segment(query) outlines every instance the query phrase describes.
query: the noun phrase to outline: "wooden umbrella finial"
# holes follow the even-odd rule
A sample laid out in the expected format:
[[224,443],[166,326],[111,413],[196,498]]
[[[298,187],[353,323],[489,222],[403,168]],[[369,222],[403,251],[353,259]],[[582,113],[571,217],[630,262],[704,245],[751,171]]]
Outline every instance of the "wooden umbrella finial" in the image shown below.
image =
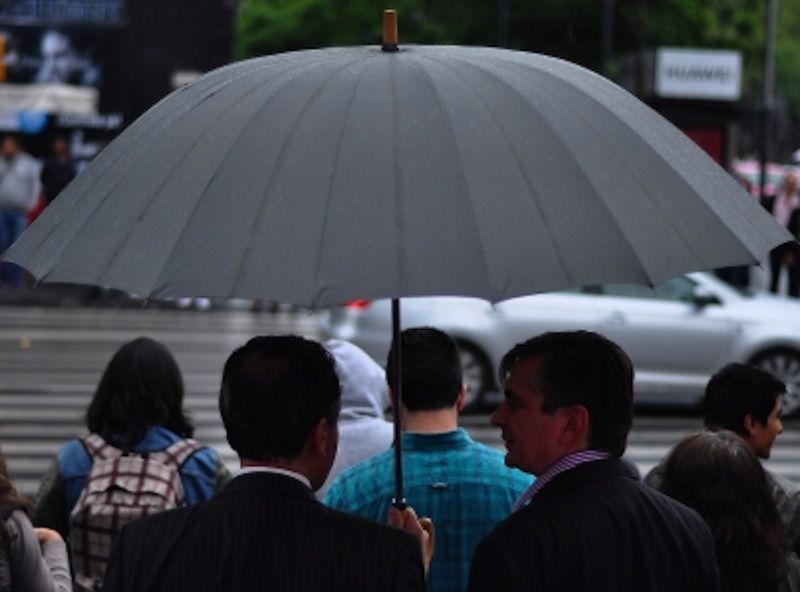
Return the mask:
[[385,9],[383,16],[383,35],[382,50],[388,52],[394,52],[398,51],[398,35],[397,12],[393,9]]

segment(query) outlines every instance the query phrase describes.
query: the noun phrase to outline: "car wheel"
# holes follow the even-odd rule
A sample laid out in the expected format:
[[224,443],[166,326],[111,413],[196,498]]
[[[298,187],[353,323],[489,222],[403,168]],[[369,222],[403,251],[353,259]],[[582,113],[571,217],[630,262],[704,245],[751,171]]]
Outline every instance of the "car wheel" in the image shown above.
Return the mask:
[[762,369],[769,372],[785,383],[787,390],[782,402],[784,416],[796,415],[800,409],[800,352],[790,349],[782,348],[767,351],[755,357],[752,363]]
[[463,380],[466,386],[465,409],[474,410],[478,408],[486,391],[491,388],[492,380],[490,366],[485,355],[473,344],[457,340],[463,375]]

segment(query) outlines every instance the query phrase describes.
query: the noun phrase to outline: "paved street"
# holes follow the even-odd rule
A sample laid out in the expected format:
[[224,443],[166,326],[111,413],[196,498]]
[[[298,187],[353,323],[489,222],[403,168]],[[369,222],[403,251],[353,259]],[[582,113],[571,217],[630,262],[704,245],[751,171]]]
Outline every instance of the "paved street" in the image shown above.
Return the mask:
[[[184,374],[187,391],[187,405],[197,428],[196,436],[199,440],[216,448],[231,468],[235,468],[235,457],[225,441],[216,401],[222,365],[231,350],[256,334],[292,332],[314,337],[317,329],[312,315],[304,313],[252,313],[248,311],[197,311],[130,309],[95,309],[0,306],[0,442],[16,482],[25,494],[32,495],[58,448],[69,439],[83,433],[82,417],[101,372],[117,347],[126,341],[141,335],[147,335],[163,342],[173,351]],[[692,416],[676,417],[646,415],[638,413],[629,443],[628,456],[643,472],[649,470],[681,436],[700,427],[700,419]],[[768,464],[774,470],[800,482],[800,421],[788,421]],[[486,414],[464,417],[463,423],[474,437],[495,447],[502,448],[498,430],[490,426]]]

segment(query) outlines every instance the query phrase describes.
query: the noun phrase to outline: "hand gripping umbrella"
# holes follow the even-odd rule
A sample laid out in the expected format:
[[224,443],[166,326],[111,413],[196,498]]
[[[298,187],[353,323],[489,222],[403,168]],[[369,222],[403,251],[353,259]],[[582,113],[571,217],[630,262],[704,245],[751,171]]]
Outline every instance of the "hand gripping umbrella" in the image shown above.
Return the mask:
[[[723,170],[681,132],[633,96],[601,76],[566,61],[535,54],[481,47],[411,46],[398,48],[391,38],[381,47],[350,47],[295,52],[253,59],[223,67],[172,93],[133,123],[87,167],[5,255],[42,281],[83,283],[116,288],[155,298],[187,296],[264,298],[315,307],[339,304],[352,299],[428,295],[466,295],[497,301],[524,294],[597,283],[656,283],[688,271],[756,262],[791,237]],[[399,302],[395,300],[395,339],[399,332]],[[403,500],[400,478],[396,498]]]

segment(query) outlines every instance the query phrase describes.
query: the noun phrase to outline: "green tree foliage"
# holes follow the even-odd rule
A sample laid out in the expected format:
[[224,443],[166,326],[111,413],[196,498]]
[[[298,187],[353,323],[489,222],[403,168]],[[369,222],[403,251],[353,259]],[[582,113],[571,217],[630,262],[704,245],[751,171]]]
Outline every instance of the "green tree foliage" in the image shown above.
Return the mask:
[[[800,73],[800,3],[795,0],[782,0],[779,4],[777,41],[775,61],[776,75],[776,92],[786,98],[796,128],[800,128]],[[795,135],[793,149],[800,148],[800,130]]]
[[[382,10],[388,6],[375,0],[244,0],[240,6],[237,42],[237,53],[241,58],[297,49],[341,45],[379,44],[382,27]],[[492,44],[496,42],[497,18],[495,5],[484,0],[462,0],[458,2],[415,0],[395,0],[389,6],[397,9],[400,16],[400,36],[404,43],[431,43]]]
[[[382,10],[387,7],[396,8],[399,14],[401,43],[499,45],[502,39],[505,46],[558,56],[594,69],[602,68],[603,0],[396,0],[385,4],[376,0],[241,0],[237,47],[238,56],[242,58],[296,49],[337,45],[378,44],[380,40]],[[756,104],[762,95],[763,73],[765,0],[615,0],[613,52],[616,57],[660,46],[737,49],[742,52],[744,59],[743,93],[746,103]],[[800,118],[800,0],[779,0],[780,13],[776,55],[776,87],[779,95],[787,97],[796,121]],[[501,6],[506,8],[507,19],[501,18]]]
[[[601,58],[603,1],[599,0],[399,0],[386,4],[373,0],[243,0],[240,6],[238,45],[239,58],[301,48],[378,43],[381,29],[381,13],[384,7],[396,8],[400,16],[400,34],[402,43],[417,43],[498,45],[501,40],[509,47],[555,55],[594,68],[599,67]],[[741,49],[748,58],[757,56],[763,46],[763,0],[615,0],[615,31],[614,50],[618,53],[662,45]],[[508,17],[504,28],[500,14],[504,4]]]
[[242,58],[296,49],[326,45],[330,43],[329,30],[333,21],[332,3],[328,0],[248,0],[241,4],[237,35],[237,55]]
[[623,51],[634,51],[663,46],[720,49],[733,49],[741,51],[744,59],[743,91],[745,98],[753,98],[758,95],[762,79],[764,39],[764,0],[642,0],[630,1],[620,0],[619,5],[620,38],[618,47]]

